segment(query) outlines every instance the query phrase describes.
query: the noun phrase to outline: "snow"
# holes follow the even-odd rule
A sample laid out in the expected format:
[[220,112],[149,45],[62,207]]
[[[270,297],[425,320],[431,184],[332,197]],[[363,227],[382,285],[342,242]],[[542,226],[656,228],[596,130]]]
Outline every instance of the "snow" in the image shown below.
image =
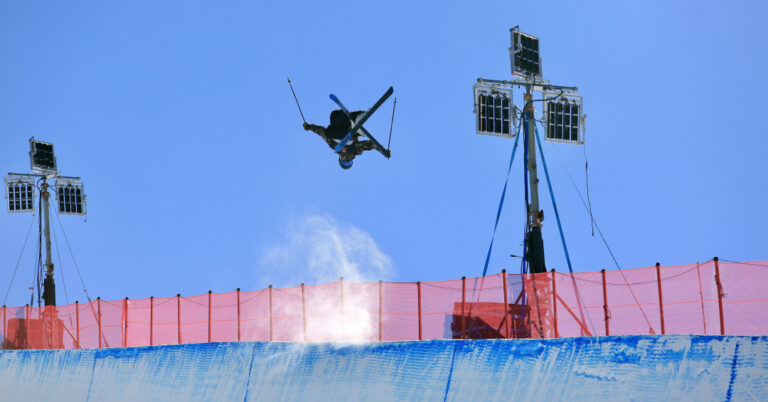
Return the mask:
[[736,400],[768,400],[768,337],[730,336],[631,336],[537,340],[447,340],[371,343],[312,343],[254,342],[193,344],[109,349],[0,351],[0,399],[10,401],[44,400],[263,400],[480,400],[667,400],[671,399]]

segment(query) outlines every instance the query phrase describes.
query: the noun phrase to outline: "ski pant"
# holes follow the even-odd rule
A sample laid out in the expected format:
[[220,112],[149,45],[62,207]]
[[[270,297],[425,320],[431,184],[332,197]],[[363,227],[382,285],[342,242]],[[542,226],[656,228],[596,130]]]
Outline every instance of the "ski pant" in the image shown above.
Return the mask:
[[[347,152],[353,155],[360,155],[365,151],[374,149],[375,146],[373,142],[369,140],[365,140],[363,141],[352,141],[346,146]],[[335,149],[341,139],[331,138],[326,135],[326,127],[311,124],[308,124],[308,129],[316,133],[333,149]]]

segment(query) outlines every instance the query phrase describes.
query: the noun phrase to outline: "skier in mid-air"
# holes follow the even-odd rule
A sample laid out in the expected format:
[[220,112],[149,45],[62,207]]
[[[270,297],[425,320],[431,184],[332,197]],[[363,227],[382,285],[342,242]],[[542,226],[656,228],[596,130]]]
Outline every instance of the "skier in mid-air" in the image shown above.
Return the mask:
[[[303,122],[303,128],[308,131],[312,131],[320,136],[328,144],[331,149],[335,149],[349,132],[353,125],[353,118],[355,121],[366,111],[359,111],[351,112],[349,117],[343,110],[339,109],[331,112],[330,117],[330,124],[326,127]],[[354,158],[364,152],[375,148],[373,141],[368,140],[358,141],[356,134],[351,141],[339,152],[339,162],[342,168],[348,169],[352,166]]]
[[[312,131],[319,135],[329,146],[334,152],[339,154],[339,163],[342,168],[347,169],[351,168],[355,157],[369,150],[376,149],[385,157],[389,159],[391,155],[389,148],[389,142],[386,149],[362,126],[367,120],[392,94],[394,90],[391,86],[387,90],[371,108],[365,111],[350,112],[334,94],[329,95],[330,99],[341,108],[330,112],[330,124],[326,127],[311,124],[307,123],[302,111],[289,77],[288,82],[292,92],[303,121],[303,128],[308,131]],[[394,104],[393,106],[392,122],[394,120]],[[361,136],[368,139],[360,141]],[[390,128],[390,140],[391,138],[391,126]]]

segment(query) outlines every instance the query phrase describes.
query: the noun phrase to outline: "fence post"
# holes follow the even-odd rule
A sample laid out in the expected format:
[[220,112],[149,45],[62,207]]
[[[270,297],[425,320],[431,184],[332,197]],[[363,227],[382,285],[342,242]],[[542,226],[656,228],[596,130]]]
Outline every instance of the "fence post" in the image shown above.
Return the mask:
[[466,317],[465,308],[466,281],[466,277],[464,276],[461,278],[462,282],[462,288],[461,311],[461,317],[460,321],[461,329],[460,339],[466,339],[466,330],[465,325],[467,321]]
[[211,334],[212,326],[212,292],[210,289],[208,292],[208,343],[210,343],[212,338]]
[[270,284],[268,288],[269,302],[269,340],[273,342],[273,299],[272,294],[273,286]]
[[128,329],[128,297],[125,297],[123,304],[123,309],[124,313],[123,314],[124,319],[123,338],[123,347],[127,347]]
[[345,325],[344,318],[344,298],[343,281],[343,277],[340,277],[339,280],[340,302],[340,328],[341,336],[340,340],[343,341],[344,339],[344,323]]
[[700,265],[697,261],[697,275],[699,287],[700,300],[702,320],[704,335],[708,334],[707,333],[706,318],[704,301],[703,290],[700,273]]
[[556,272],[554,268],[551,269],[552,279],[552,296],[553,316],[553,320],[554,332],[555,338],[559,338],[558,324],[557,313],[557,302],[556,279]]
[[660,264],[658,261],[655,266],[656,267],[657,281],[658,290],[659,304],[660,313],[661,333],[663,336],[665,333],[665,323],[664,319],[663,300],[662,285],[660,273]]
[[609,314],[608,309],[607,292],[605,272],[606,272],[604,268],[601,271],[602,281],[603,295],[604,307],[603,305],[604,310],[605,332],[606,336],[610,336],[609,325]]
[[177,300],[177,326],[178,344],[182,344],[181,323],[181,317],[180,298],[180,294],[179,292],[176,296]]
[[[50,306],[52,307],[45,306],[43,312],[44,317],[42,320],[43,325],[47,325],[48,340],[47,349],[54,349],[56,345],[54,343],[54,333],[53,335],[54,328],[55,306]],[[47,317],[47,319],[44,318]]]
[[[79,313],[79,301],[75,300],[76,330],[76,349],[80,349],[81,347],[79,340],[80,336]],[[4,313],[4,321],[5,319],[5,312]],[[4,310],[5,311],[5,307]]]
[[29,327],[30,311],[29,313],[30,308],[29,304],[26,304],[25,307],[25,349],[31,349],[30,345],[29,336],[30,329]]
[[54,343],[54,319],[56,315],[55,306],[50,307],[46,306],[43,311],[44,317],[48,315],[48,319],[43,319],[44,326],[47,321],[48,326],[47,330],[48,334],[48,345],[47,345],[49,349],[54,349],[56,345]]
[[303,331],[303,341],[305,342],[307,341],[306,320],[306,312],[305,291],[305,286],[303,282],[301,285],[302,311]]
[[237,318],[237,342],[241,341],[241,316],[240,295],[240,288],[236,288],[236,292]]
[[715,276],[718,296],[718,301],[720,324],[720,334],[725,336],[724,323],[723,298],[723,292],[722,285],[719,273],[719,261],[718,257],[714,257],[715,272]]
[[419,280],[417,283],[417,291],[418,313],[418,339],[422,341],[422,319],[421,298],[421,283]]
[[102,348],[102,321],[101,306],[101,302],[100,297],[101,296],[97,297],[97,313],[98,335],[98,342],[99,348]]
[[153,344],[153,339],[154,311],[154,298],[152,295],[150,298],[150,346],[154,345]]
[[509,309],[507,289],[507,280],[506,269],[502,269],[501,273],[502,275],[503,294],[504,310],[504,315],[503,319],[505,323],[505,329],[506,333],[504,338],[510,338],[509,317]]
[[379,341],[383,341],[383,284],[381,280],[379,280]]

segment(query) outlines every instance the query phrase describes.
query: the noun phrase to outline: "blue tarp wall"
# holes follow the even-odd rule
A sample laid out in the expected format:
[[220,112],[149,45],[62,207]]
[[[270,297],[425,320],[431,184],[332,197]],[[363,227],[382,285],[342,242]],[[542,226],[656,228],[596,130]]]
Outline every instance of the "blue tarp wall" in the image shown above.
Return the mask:
[[254,342],[193,344],[145,347],[77,350],[29,350],[0,352],[0,401],[64,400],[82,401],[193,400],[509,400],[768,400],[768,337],[724,336],[618,336],[537,340],[446,340],[358,344]]

